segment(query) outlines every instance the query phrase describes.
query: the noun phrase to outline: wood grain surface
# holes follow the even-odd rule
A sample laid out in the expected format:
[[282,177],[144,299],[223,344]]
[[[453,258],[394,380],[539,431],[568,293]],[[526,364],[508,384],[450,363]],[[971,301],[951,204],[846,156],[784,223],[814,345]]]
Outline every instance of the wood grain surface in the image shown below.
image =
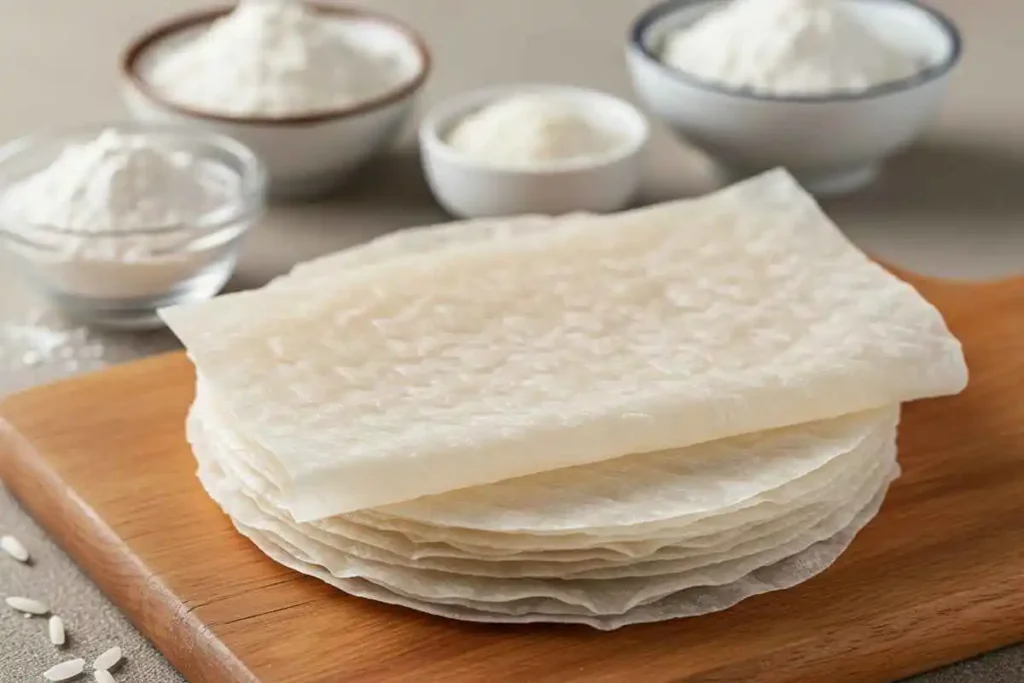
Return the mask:
[[277,566],[239,536],[199,486],[182,426],[193,391],[192,367],[182,353],[163,356],[15,395],[0,405],[0,473],[11,490],[81,566],[192,683],[479,682],[746,682],[795,683],[892,680],[1022,640],[1024,631],[1024,280],[972,285],[911,279],[943,312],[966,348],[971,386],[960,396],[906,405],[899,439],[904,476],[894,485],[882,511],[831,569],[794,589],[755,597],[723,613],[602,633],[582,627],[480,625],[450,621],[343,595],[326,585]]

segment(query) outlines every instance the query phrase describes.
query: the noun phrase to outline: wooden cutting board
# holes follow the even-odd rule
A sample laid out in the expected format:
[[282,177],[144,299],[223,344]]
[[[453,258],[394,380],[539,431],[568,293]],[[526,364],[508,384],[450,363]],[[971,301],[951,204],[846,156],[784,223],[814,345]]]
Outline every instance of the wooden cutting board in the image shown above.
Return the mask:
[[450,621],[354,598],[274,564],[238,535],[198,485],[182,423],[194,389],[191,366],[182,354],[168,355],[26,392],[1,404],[0,472],[10,489],[113,600],[192,683],[321,683],[393,681],[460,683],[519,681],[534,683],[597,682],[869,682],[893,680],[1024,639],[1024,279],[978,286],[911,279],[941,309],[965,347],[972,377],[969,389],[960,396],[907,405],[899,442],[905,473],[892,489],[883,510],[830,570],[794,589],[756,597],[720,614],[600,633],[584,627],[488,626]]

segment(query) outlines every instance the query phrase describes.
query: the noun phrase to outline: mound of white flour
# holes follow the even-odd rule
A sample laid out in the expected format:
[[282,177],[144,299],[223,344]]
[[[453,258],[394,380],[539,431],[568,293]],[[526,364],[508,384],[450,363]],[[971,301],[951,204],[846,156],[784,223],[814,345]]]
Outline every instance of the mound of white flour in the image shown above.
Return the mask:
[[669,36],[665,43],[662,59],[668,65],[709,82],[733,88],[774,95],[810,95],[844,91],[862,91],[878,85],[911,77],[927,66],[926,60],[905,47],[888,42],[839,0],[735,0],[722,9],[711,13],[692,25]]

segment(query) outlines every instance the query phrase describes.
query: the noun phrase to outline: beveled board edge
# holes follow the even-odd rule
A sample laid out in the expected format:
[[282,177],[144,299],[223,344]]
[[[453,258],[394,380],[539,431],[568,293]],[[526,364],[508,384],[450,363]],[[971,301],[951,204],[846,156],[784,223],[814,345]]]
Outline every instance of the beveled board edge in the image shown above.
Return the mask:
[[[126,616],[139,631],[154,644],[190,683],[259,683],[259,679],[218,639],[212,636],[206,627],[179,598],[150,573],[145,565],[130,549],[61,478],[19,433],[13,426],[0,419],[0,478],[19,502]],[[100,373],[113,378],[122,374],[156,370],[184,352],[172,352],[69,379],[68,383],[87,381]],[[47,385],[22,393],[45,390]]]

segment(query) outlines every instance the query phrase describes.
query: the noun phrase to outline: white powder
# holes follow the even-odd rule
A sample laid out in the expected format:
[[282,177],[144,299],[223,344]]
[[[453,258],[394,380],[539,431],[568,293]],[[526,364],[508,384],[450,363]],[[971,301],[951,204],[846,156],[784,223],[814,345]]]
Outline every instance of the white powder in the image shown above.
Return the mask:
[[215,113],[244,116],[286,116],[338,108],[385,94],[408,77],[395,55],[367,41],[356,41],[345,29],[345,20],[315,11],[297,0],[243,0],[232,13],[214,22],[202,35],[178,45],[169,45],[165,53],[157,55],[145,79],[162,95],[173,102]]
[[734,0],[728,6],[667,37],[662,57],[666,64],[704,80],[729,87],[776,95],[811,95],[843,91],[854,92],[913,76],[927,66],[924,56],[887,42],[838,0]]
[[448,144],[461,153],[478,162],[498,167],[521,168],[539,167],[577,159],[605,155],[624,145],[626,141],[625,136],[596,124],[577,106],[556,97],[539,94],[524,94],[505,98],[485,107],[461,120],[447,137]]
[[123,134],[111,128],[94,139],[64,148],[50,165],[8,187],[0,197],[0,220],[8,234],[7,245],[13,254],[35,266],[48,287],[73,295],[111,298],[152,296],[161,294],[216,255],[206,251],[191,252],[179,249],[188,238],[175,227],[189,226],[194,220],[230,210],[239,191],[239,179],[226,166],[197,158],[187,152],[163,146],[143,134]]
[[55,367],[64,372],[75,372],[100,368],[105,365],[107,350],[103,340],[85,327],[70,325],[52,311],[42,307],[32,309],[20,316],[0,321],[0,367],[5,373],[14,372],[23,367],[47,366]]
[[82,234],[77,245],[90,244],[98,232],[123,232],[172,227],[195,219],[217,208],[237,189],[237,181],[229,174],[197,159],[188,152],[166,148],[139,134],[123,134],[110,128],[93,140],[67,147],[44,169],[10,186],[0,198],[0,207],[4,215],[36,226],[47,226]]

